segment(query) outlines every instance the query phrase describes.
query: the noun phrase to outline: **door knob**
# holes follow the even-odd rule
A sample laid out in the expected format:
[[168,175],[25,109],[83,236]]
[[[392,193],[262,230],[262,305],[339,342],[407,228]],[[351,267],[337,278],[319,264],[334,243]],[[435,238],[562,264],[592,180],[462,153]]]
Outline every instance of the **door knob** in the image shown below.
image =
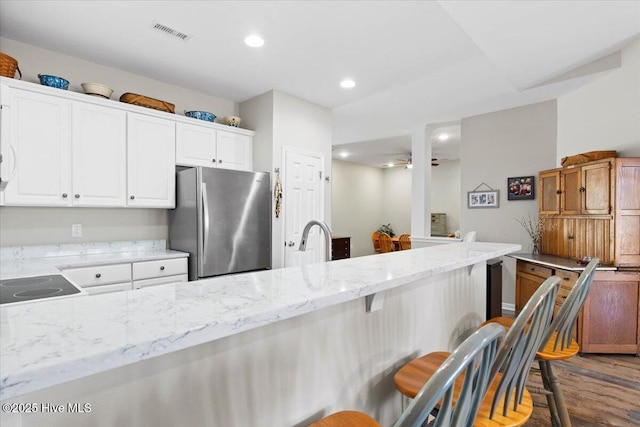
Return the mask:
[[289,241],[287,245],[287,246],[292,247],[296,244],[292,241]]

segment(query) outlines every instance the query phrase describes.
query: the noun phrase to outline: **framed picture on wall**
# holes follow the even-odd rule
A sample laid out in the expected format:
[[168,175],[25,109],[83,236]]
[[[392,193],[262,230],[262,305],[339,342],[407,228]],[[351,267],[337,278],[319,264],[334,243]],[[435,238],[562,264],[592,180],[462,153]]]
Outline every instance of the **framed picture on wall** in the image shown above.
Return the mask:
[[492,190],[490,191],[473,191],[467,192],[468,208],[499,208],[499,190]]
[[507,188],[508,194],[508,200],[529,200],[535,198],[535,176],[525,176],[523,177],[512,177],[508,178]]

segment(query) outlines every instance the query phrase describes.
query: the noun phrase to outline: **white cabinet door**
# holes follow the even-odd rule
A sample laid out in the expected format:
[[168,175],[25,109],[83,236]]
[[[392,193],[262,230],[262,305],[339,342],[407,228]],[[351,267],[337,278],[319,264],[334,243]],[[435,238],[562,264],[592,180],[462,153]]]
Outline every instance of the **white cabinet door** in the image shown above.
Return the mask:
[[176,164],[187,166],[192,166],[215,167],[217,162],[216,155],[216,130],[207,127],[180,123],[176,124]]
[[251,171],[253,167],[252,156],[252,137],[246,135],[223,131],[217,131],[217,155],[218,167],[228,169],[242,170]]
[[175,124],[171,121],[134,113],[128,113],[127,132],[127,172],[128,187],[127,206],[136,207],[175,208]]
[[185,274],[182,275],[177,275],[173,276],[161,277],[150,279],[137,280],[133,281],[133,289],[140,289],[146,287],[172,283],[187,282],[189,277]]
[[[8,144],[2,143],[3,161],[8,163],[4,170],[10,170],[4,196],[6,205],[45,206],[70,206],[72,197],[70,159],[71,140],[70,121],[70,101],[52,96],[14,89],[10,95],[8,121],[9,129],[3,131],[9,133]],[[3,116],[3,127],[7,124]]]
[[97,206],[126,207],[126,112],[96,105],[79,102],[74,102],[72,112],[72,154],[73,206]]

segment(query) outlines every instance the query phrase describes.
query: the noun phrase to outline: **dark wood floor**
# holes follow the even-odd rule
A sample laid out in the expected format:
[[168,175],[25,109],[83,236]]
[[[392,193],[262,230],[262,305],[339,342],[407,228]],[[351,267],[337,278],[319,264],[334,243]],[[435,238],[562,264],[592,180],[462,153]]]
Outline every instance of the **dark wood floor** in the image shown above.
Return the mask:
[[[640,358],[632,355],[604,355],[586,354],[582,356],[576,356],[566,361],[554,362],[554,370],[558,375],[566,400],[573,427],[640,426]],[[547,407],[535,405],[531,420],[525,426],[542,426],[546,427],[551,425]],[[543,386],[538,372],[532,371],[528,381],[528,388]],[[546,398],[539,394],[532,393],[535,404],[546,404]],[[537,361],[533,364],[537,367]]]

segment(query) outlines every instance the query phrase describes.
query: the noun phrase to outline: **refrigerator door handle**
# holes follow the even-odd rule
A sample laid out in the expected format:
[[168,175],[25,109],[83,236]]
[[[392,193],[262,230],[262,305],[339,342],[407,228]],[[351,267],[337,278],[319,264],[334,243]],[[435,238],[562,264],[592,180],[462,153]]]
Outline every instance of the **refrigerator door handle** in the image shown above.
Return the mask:
[[201,185],[202,196],[203,210],[203,247],[201,260],[201,266],[205,265],[207,260],[208,237],[209,233],[210,222],[209,215],[209,210],[207,194],[207,190],[206,183],[203,182]]

